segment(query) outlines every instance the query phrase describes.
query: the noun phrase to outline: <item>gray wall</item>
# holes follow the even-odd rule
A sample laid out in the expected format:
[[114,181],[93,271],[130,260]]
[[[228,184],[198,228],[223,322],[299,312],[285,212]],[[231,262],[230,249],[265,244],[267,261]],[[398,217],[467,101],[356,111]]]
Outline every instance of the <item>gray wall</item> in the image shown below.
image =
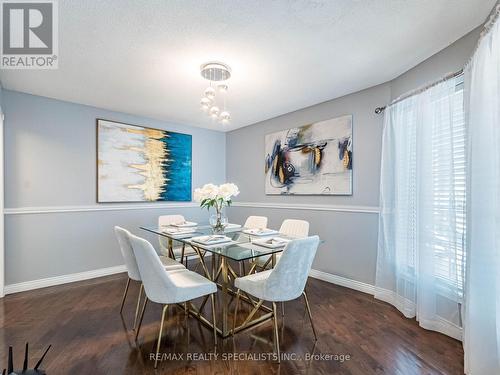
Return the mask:
[[[113,225],[122,225],[139,234],[138,225],[155,224],[158,215],[165,213],[182,213],[196,220],[206,220],[206,213],[197,208],[158,208],[158,203],[150,203],[145,210],[99,211],[62,213],[12,214],[16,209],[28,207],[42,207],[55,208],[65,206],[97,207],[96,200],[96,118],[102,118],[140,125],[192,134],[193,146],[193,188],[208,182],[221,183],[225,181],[225,133],[183,126],[56,100],[5,90],[3,100],[5,111],[5,205],[7,212],[5,225],[6,247],[6,285],[33,280],[114,266],[124,264],[112,232]],[[105,208],[111,205],[98,205]]]
[[[376,261],[378,221],[378,214],[363,212],[349,212],[350,209],[360,206],[379,206],[379,185],[381,138],[383,115],[374,114],[374,108],[387,104],[393,99],[406,92],[438,79],[447,73],[459,70],[471,54],[478,39],[480,28],[474,30],[448,47],[392,81],[372,88],[233,131],[228,134],[226,140],[228,159],[226,164],[228,180],[239,184],[242,192],[237,200],[247,207],[233,207],[230,211],[231,219],[240,221],[250,214],[260,214],[269,216],[271,227],[278,227],[284,218],[302,218],[311,222],[311,233],[318,234],[326,241],[319,249],[313,265],[314,269],[370,284],[374,284]],[[266,196],[264,190],[264,138],[265,134],[330,118],[339,116],[353,113],[353,196]],[[285,206],[294,204],[321,205],[345,207],[346,212],[293,209]],[[264,208],[248,207],[253,204],[257,206],[259,202],[278,204],[284,204],[282,208]]]

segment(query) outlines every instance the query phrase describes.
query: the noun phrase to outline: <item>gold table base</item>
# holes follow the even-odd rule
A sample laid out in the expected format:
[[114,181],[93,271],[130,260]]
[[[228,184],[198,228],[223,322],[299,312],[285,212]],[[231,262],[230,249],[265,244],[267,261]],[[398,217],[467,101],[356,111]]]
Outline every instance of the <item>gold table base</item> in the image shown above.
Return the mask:
[[[206,251],[190,243],[191,248],[196,252],[206,277],[210,280],[216,283],[221,292],[222,315],[222,319],[216,319],[216,326],[220,321],[221,327],[214,327],[217,334],[223,338],[227,338],[235,333],[255,328],[272,319],[274,315],[273,309],[266,306],[260,301],[256,301],[249,295],[245,292],[239,293],[238,300],[244,301],[253,306],[251,314],[246,318],[244,323],[237,327],[233,324],[232,328],[228,327],[229,307],[236,293],[232,288],[230,277],[234,279],[238,276],[228,262],[226,257],[219,255],[220,260],[220,264],[217,268],[216,253],[212,253],[211,272],[208,269],[205,260]],[[207,301],[206,297],[198,309],[190,302],[187,312],[209,328],[214,329],[212,322],[202,315],[202,311]],[[271,266],[274,267],[276,257],[274,253],[270,258]],[[169,240],[169,254],[173,257],[172,245],[173,241]],[[259,311],[266,313],[254,319],[251,318]],[[255,268],[253,266],[249,273],[253,272]],[[218,280],[222,275],[222,280],[219,284]]]

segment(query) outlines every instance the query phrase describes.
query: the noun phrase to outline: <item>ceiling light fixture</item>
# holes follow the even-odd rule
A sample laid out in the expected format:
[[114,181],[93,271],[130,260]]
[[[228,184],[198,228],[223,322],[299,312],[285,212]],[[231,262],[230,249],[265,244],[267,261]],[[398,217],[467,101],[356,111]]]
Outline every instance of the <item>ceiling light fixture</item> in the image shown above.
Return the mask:
[[[201,65],[200,70],[201,76],[210,82],[210,86],[204,90],[204,97],[200,100],[201,107],[213,120],[219,120],[223,125],[228,124],[231,118],[230,114],[226,109],[226,98],[228,90],[227,82],[221,83],[216,86],[217,89],[214,88],[214,83],[217,82],[230,80],[231,74],[231,68],[224,63],[212,61]],[[218,105],[222,105],[222,112],[220,109]],[[220,94],[220,103],[218,103],[219,94]]]

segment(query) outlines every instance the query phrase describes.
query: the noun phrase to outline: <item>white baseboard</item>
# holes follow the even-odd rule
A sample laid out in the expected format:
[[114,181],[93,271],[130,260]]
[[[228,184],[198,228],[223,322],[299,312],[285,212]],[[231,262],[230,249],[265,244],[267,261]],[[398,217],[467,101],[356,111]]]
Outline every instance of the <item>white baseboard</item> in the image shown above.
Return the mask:
[[328,282],[345,287],[355,290],[373,295],[375,290],[374,285],[369,284],[358,281],[351,279],[317,270],[311,269],[309,276],[314,278]]
[[119,273],[126,272],[126,268],[124,264],[119,266],[109,267],[100,269],[64,275],[29,281],[14,284],[6,285],[4,289],[5,295],[47,287],[69,283],[101,277]]
[[[324,272],[312,269],[310,272],[309,276],[321,280],[352,289],[372,295],[375,295],[375,286],[370,284],[365,283],[339,276]],[[462,328],[450,322],[444,320],[444,319],[432,321],[424,321],[420,319],[419,324],[421,327],[428,330],[440,332],[457,340],[462,341]],[[403,309],[401,304],[396,300],[401,297],[395,296],[393,292],[379,288],[376,298],[395,306],[402,314],[408,318],[412,318],[413,314],[409,314]]]
[[[7,285],[4,287],[4,295],[42,288],[80,281],[106,276],[119,273],[126,272],[126,267],[124,265],[110,267],[77,273],[58,276]],[[312,269],[310,272],[310,276],[314,278],[370,294],[374,294],[374,286],[372,285],[328,273]],[[187,259],[193,259],[197,256],[192,256]],[[206,254],[207,258],[212,254]]]
[[[24,282],[4,286],[4,295],[53,286],[101,277],[119,273],[126,272],[126,268],[125,265],[121,265],[94,270],[46,278]],[[197,259],[199,256],[193,255],[188,257],[188,260]],[[209,252],[205,257],[212,256]]]

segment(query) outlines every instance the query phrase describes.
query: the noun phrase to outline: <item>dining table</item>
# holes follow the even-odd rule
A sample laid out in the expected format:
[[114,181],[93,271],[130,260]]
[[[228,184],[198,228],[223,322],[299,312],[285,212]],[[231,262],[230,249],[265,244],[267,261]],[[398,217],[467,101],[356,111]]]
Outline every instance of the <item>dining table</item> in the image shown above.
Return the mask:
[[[222,338],[226,338],[237,332],[252,328],[273,318],[272,309],[257,301],[245,292],[240,296],[241,300],[251,305],[253,309],[241,325],[229,327],[229,310],[231,302],[237,292],[234,287],[234,279],[254,272],[257,265],[255,259],[259,257],[266,257],[263,268],[273,268],[276,263],[276,256],[284,250],[286,243],[295,238],[269,230],[260,230],[245,228],[239,225],[229,224],[225,229],[223,234],[226,242],[212,244],[198,241],[201,239],[218,238],[210,225],[197,225],[188,231],[171,225],[165,226],[141,226],[140,229],[168,239],[168,256],[175,259],[173,248],[175,241],[182,246],[181,263],[184,258],[184,250],[188,247],[192,248],[197,255],[205,276],[216,284],[221,293],[220,303],[217,304],[220,310],[221,319],[216,319],[216,331]],[[202,311],[207,299],[206,297],[198,309],[192,304],[183,307],[192,315],[205,325],[213,329],[213,323],[203,316]],[[245,260],[254,263],[248,273],[245,270]],[[276,244],[271,247],[267,247],[262,244],[264,241],[271,242],[276,240]],[[211,255],[211,270],[207,265],[206,255]],[[240,265],[235,270],[231,263]]]

